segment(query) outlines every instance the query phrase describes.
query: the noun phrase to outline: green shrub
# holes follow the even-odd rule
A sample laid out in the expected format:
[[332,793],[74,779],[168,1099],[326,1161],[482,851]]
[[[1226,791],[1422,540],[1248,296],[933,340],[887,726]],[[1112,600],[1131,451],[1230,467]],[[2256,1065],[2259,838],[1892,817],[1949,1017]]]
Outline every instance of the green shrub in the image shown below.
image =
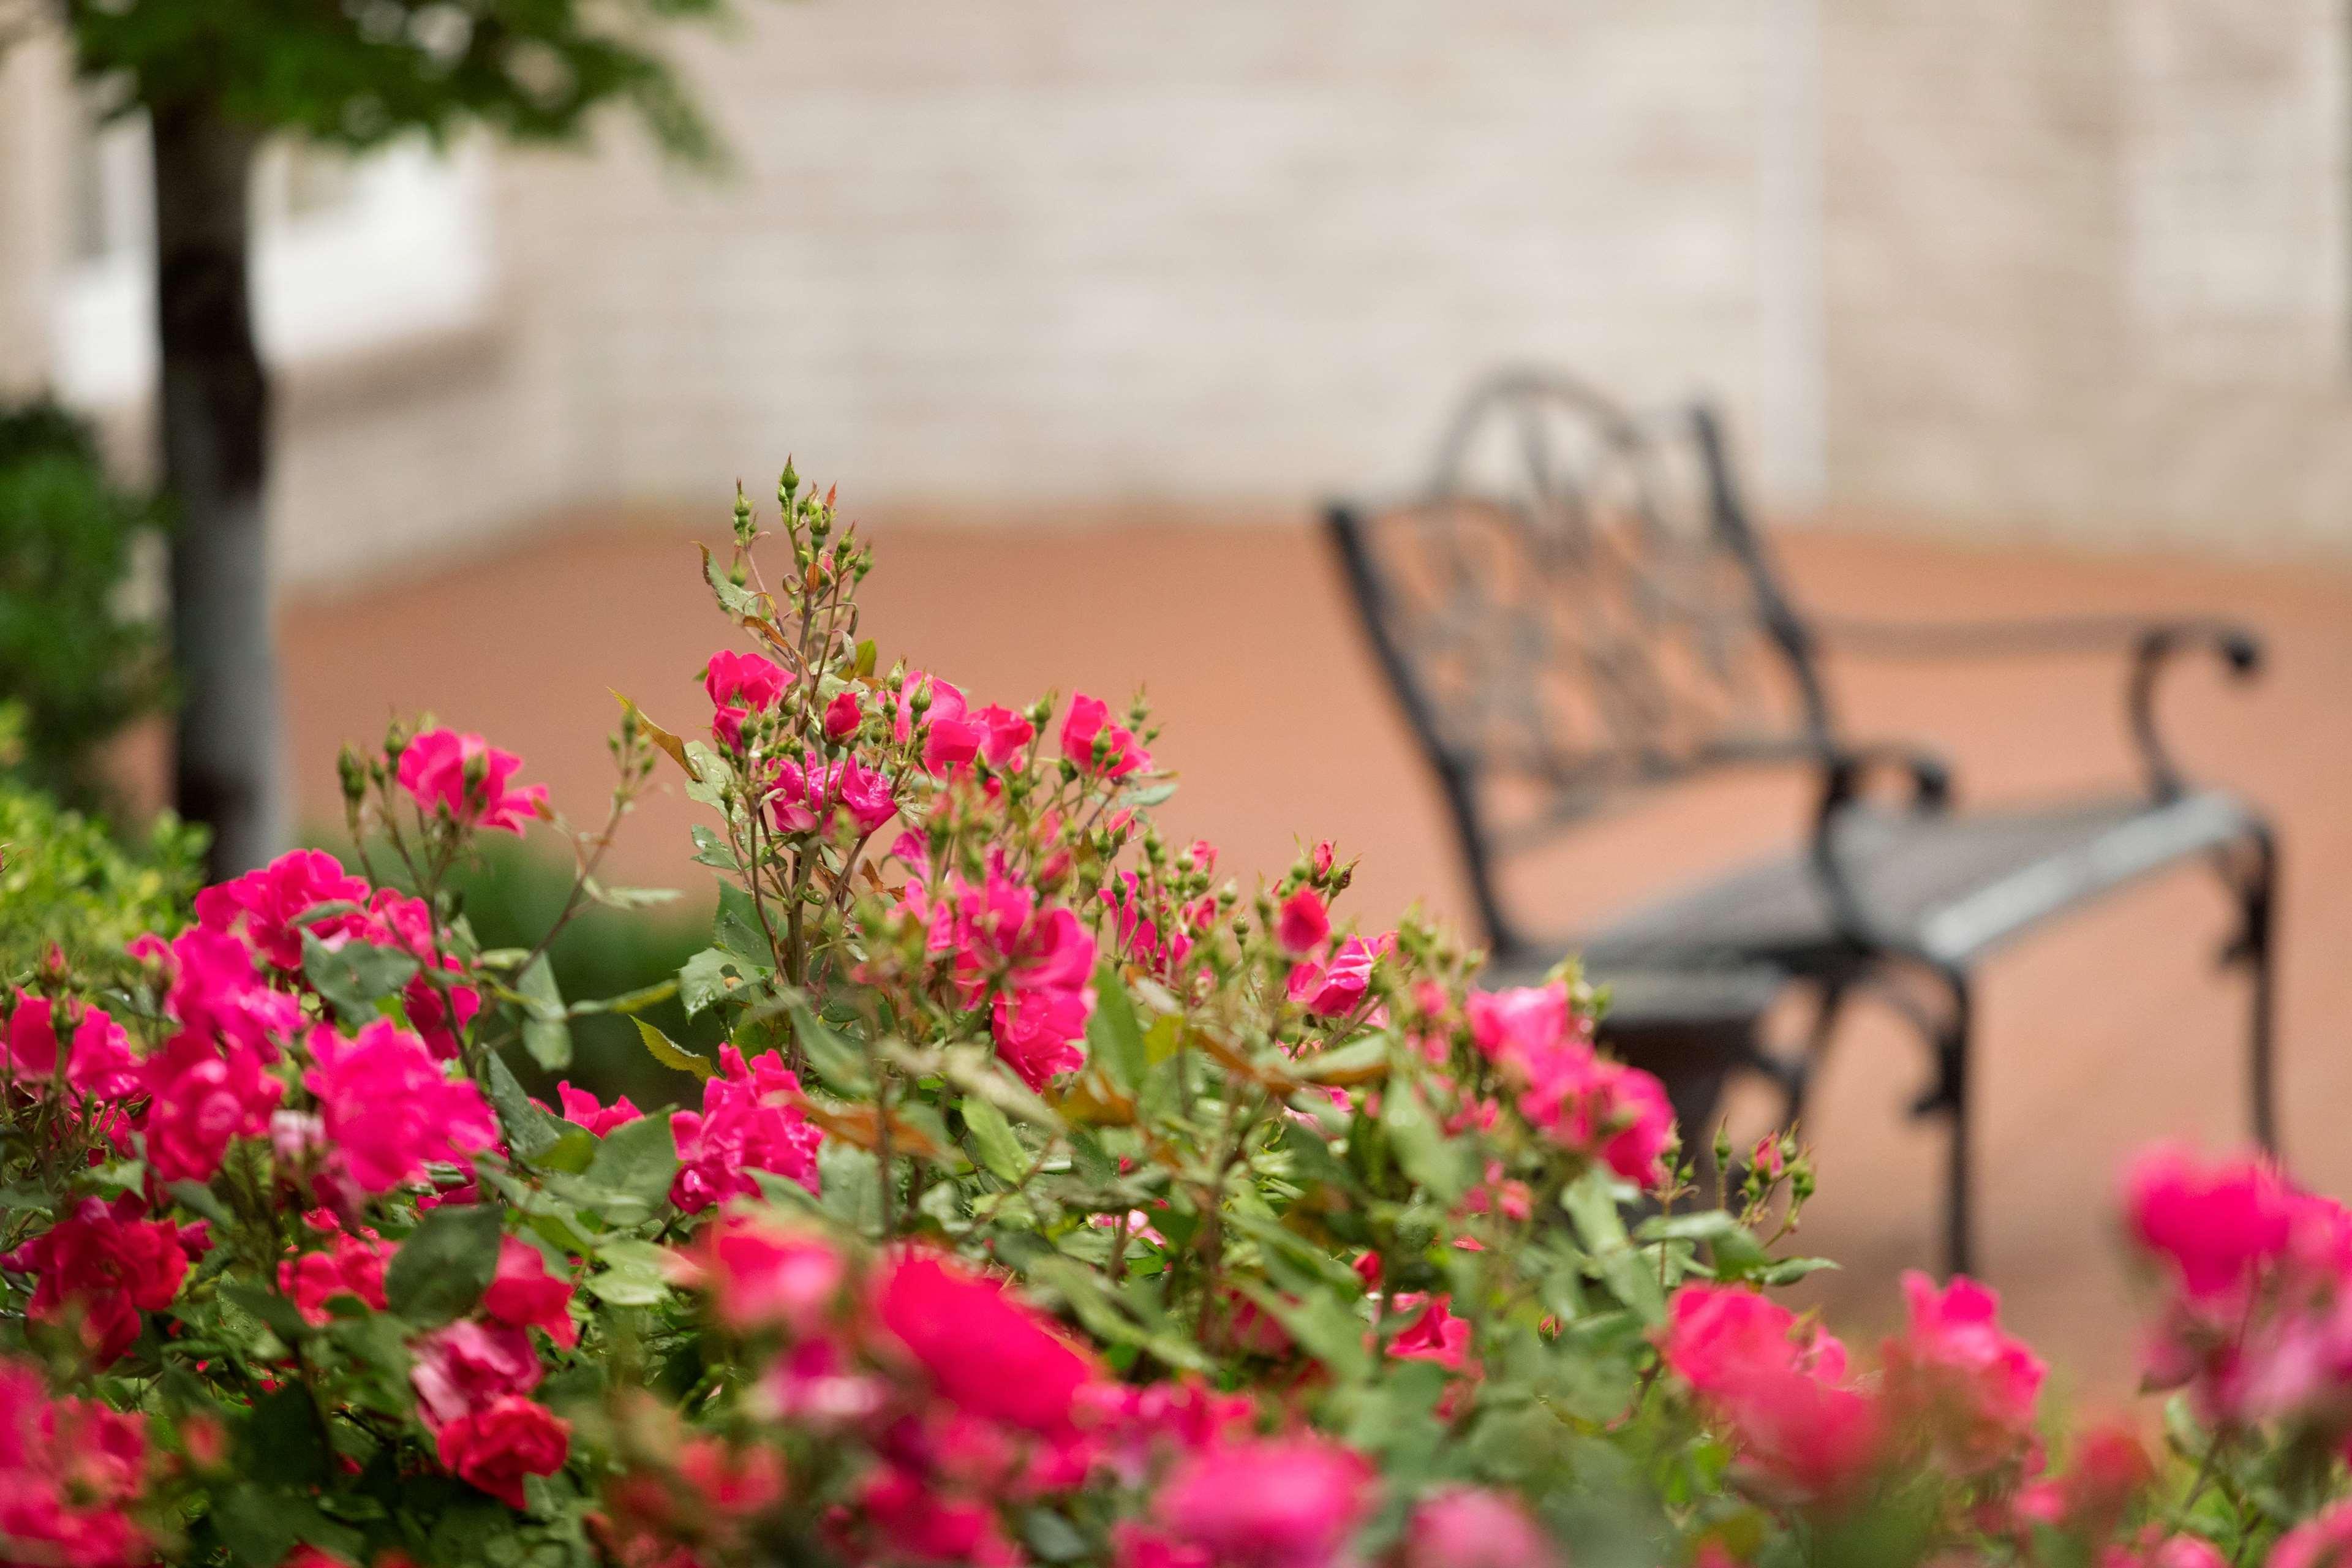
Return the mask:
[[95,762],[100,746],[129,721],[160,706],[168,689],[159,632],[152,624],[121,613],[140,539],[158,529],[161,515],[153,502],[110,484],[89,428],[64,408],[46,401],[0,411],[0,698],[21,704],[24,719],[22,768],[33,782],[74,806],[91,806],[102,795]]
[[123,844],[100,820],[61,806],[41,791],[0,772],[0,970],[11,983],[23,981],[53,942],[72,956],[78,967],[101,983],[121,978],[129,968],[123,943],[143,931],[174,932],[186,923],[188,907],[200,879],[201,833],[166,814],[156,821],[144,843]]

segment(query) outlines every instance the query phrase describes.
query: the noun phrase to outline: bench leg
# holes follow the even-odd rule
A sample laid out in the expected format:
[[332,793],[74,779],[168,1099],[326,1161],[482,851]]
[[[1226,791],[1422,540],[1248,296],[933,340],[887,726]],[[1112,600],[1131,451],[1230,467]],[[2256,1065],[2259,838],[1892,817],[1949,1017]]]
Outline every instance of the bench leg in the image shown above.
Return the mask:
[[2274,917],[2278,858],[2273,836],[2264,828],[2252,837],[2252,863],[2240,888],[2243,923],[2236,952],[2247,962],[2251,992],[2248,1047],[2252,1121],[2255,1142],[2274,1158],[2280,1152],[2276,1120],[2274,1045]]
[[1974,1264],[1972,1167],[1969,1068],[1972,1008],[1969,980],[1963,972],[1949,969],[1943,975],[1949,989],[1951,1011],[1937,1046],[1943,1107],[1948,1118],[1946,1226],[1946,1264],[1948,1276],[1971,1272]]

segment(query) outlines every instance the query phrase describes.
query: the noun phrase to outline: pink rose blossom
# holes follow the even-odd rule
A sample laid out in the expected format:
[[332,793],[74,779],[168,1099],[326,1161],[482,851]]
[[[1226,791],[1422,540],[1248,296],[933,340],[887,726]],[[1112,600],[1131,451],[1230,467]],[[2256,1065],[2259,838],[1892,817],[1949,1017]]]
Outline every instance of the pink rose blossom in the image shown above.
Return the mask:
[[[72,1029],[70,1043],[65,1050],[65,1085],[76,1094],[103,1101],[120,1100],[140,1089],[142,1076],[125,1031],[102,1008],[84,1007]],[[6,1075],[21,1089],[45,1089],[55,1079],[60,1051],[50,999],[19,992],[7,1025],[5,1044]]]
[[569,1350],[578,1343],[579,1331],[568,1310],[573,1292],[570,1280],[550,1271],[544,1256],[536,1246],[510,1234],[501,1238],[500,1252],[494,1277],[482,1298],[481,1311],[494,1321],[518,1329],[541,1328],[557,1346]]
[[799,1338],[814,1333],[829,1315],[845,1289],[848,1266],[837,1247],[821,1235],[778,1225],[742,1212],[729,1212],[703,1233],[698,1261],[719,1320],[739,1332],[779,1325]]
[[1082,771],[1113,782],[1150,767],[1150,754],[1140,747],[1130,731],[1109,721],[1108,705],[1101,700],[1080,692],[1075,696],[1060,733],[1061,752]]
[[793,677],[761,655],[722,650],[713,654],[705,664],[705,689],[715,709],[710,728],[715,738],[729,748],[740,747],[743,720],[772,708],[790,683]]
[[411,1382],[417,1394],[419,1417],[434,1430],[505,1397],[527,1394],[540,1384],[543,1370],[525,1329],[504,1324],[485,1324],[465,1318],[420,1337],[412,1346]]
[[1652,1187],[1664,1177],[1662,1156],[1674,1136],[1673,1110],[1663,1087],[1652,1075],[1598,1056],[1590,1044],[1588,1026],[1570,1008],[1565,984],[1556,981],[1545,986],[1472,994],[1466,1010],[1474,1041],[1520,1089],[1517,1103],[1522,1117],[1562,1145],[1595,1158],[1626,1179]]
[[2022,1456],[2035,1439],[2033,1413],[2047,1367],[2025,1344],[2002,1331],[1997,1321],[1998,1297],[1971,1279],[1957,1278],[1940,1290],[1927,1277],[1913,1270],[1902,1279],[1909,1309],[1908,1332],[1886,1342],[1884,1354],[1890,1401],[1908,1420],[1937,1434],[1941,1462],[1951,1470],[1986,1469]]
[[819,1184],[816,1153],[822,1134],[799,1108],[800,1082],[773,1051],[747,1062],[734,1045],[720,1047],[721,1071],[705,1084],[702,1111],[673,1111],[670,1119],[680,1165],[669,1195],[679,1210],[695,1214],[733,1195],[756,1196],[760,1189],[750,1170],[766,1170],[784,1176],[814,1192]]
[[1330,928],[1328,911],[1320,896],[1310,887],[1302,886],[1283,901],[1277,912],[1275,929],[1277,941],[1285,950],[1294,954],[1304,954],[1319,947],[1328,936]]
[[560,1080],[557,1087],[557,1096],[563,1118],[601,1138],[616,1127],[639,1119],[644,1113],[624,1095],[617,1097],[610,1107],[603,1106],[593,1094],[575,1088],[566,1080]]
[[2181,1148],[2167,1146],[2140,1156],[2127,1176],[2125,1201],[2127,1223],[2140,1244],[2169,1262],[2192,1304],[2218,1304],[2235,1299],[2258,1267],[2281,1256],[2288,1246],[2293,1208],[2287,1186],[2271,1166],[2250,1159],[2206,1164]]
[[304,1074],[303,1083],[320,1100],[333,1165],[366,1193],[380,1194],[423,1176],[428,1161],[466,1164],[470,1155],[497,1142],[496,1122],[474,1083],[452,1079],[419,1037],[381,1018],[347,1038],[323,1024],[310,1036],[310,1047],[317,1065]]
[[226,1056],[194,1033],[182,1033],[142,1065],[150,1099],[141,1124],[146,1140],[148,1159],[157,1174],[165,1181],[209,1181],[219,1169],[233,1141],[266,1135],[285,1090],[284,1083],[266,1071],[260,1051],[225,1040]]
[[1454,1485],[1432,1493],[1415,1508],[1406,1526],[1402,1568],[1562,1568],[1564,1557],[1517,1498],[1484,1488]]
[[1025,715],[992,703],[980,710],[973,717],[982,732],[981,753],[992,767],[1010,768],[1035,736],[1035,727]]
[[804,765],[787,758],[781,762],[766,797],[768,816],[780,833],[817,831],[829,827],[837,807],[845,807],[862,835],[877,831],[897,812],[896,799],[887,777],[850,757],[826,763],[812,754]]
[[827,738],[838,743],[845,741],[856,734],[863,725],[864,713],[855,689],[845,688],[835,696],[827,705],[823,714],[823,730]]
[[309,1251],[278,1265],[278,1287],[310,1324],[324,1325],[331,1316],[325,1303],[338,1296],[354,1297],[377,1312],[389,1310],[383,1279],[390,1249],[370,1232],[363,1237],[338,1232],[326,1250]]
[[[303,963],[301,916],[321,905],[339,902],[363,905],[371,892],[365,879],[347,874],[336,858],[320,850],[295,850],[259,868],[198,892],[194,906],[199,923],[207,929],[241,935],[257,957],[283,973],[299,973]],[[310,927],[321,942],[352,929],[357,912]]]
[[39,1370],[29,1363],[0,1357],[0,1551],[10,1563],[57,1564],[63,1568],[128,1568],[152,1561],[156,1551],[131,1511],[143,1494],[149,1458],[142,1417],[78,1398],[50,1399]]
[[907,890],[908,909],[927,930],[929,952],[946,956],[963,1006],[977,1007],[989,995],[993,1034],[1000,1057],[1034,1089],[1083,1064],[1082,1039],[1096,1002],[1091,980],[1097,957],[1094,942],[1067,908],[1042,908],[1030,889],[992,867],[984,883],[977,887],[952,873],[935,892],[913,884]]
[[1727,1428],[1745,1458],[1780,1482],[1808,1496],[1832,1496],[1851,1489],[1875,1463],[1883,1422],[1874,1400],[1845,1384],[1846,1362],[1843,1344],[1814,1326],[1801,1329],[1793,1313],[1753,1292],[1738,1287],[1696,1283],[1685,1286],[1674,1296],[1661,1347],[1664,1361]]
[[511,788],[509,782],[521,763],[516,754],[490,746],[481,736],[442,729],[428,730],[412,738],[399,758],[397,778],[422,812],[445,814],[457,823],[521,834],[527,821],[544,814],[547,791],[541,784]]
[[1340,1016],[1355,1010],[1368,989],[1377,951],[1360,936],[1349,936],[1328,963],[1307,960],[1295,965],[1287,980],[1287,994],[1292,1001],[1302,1004],[1311,1015],[1322,1017]]
[[1162,1487],[1153,1507],[1153,1518],[1172,1541],[1202,1550],[1221,1568],[1336,1568],[1374,1501],[1375,1471],[1367,1459],[1327,1437],[1304,1435],[1231,1442],[1193,1456],[1180,1464]]
[[[2352,1568],[2352,1502],[2337,1502],[2286,1532],[2274,1543],[2267,1561],[2267,1568]],[[2202,1568],[2187,1564],[2166,1564],[2164,1568]]]
[[875,1292],[874,1316],[926,1372],[941,1396],[964,1410],[1031,1433],[1052,1435],[1070,1431],[1077,1397],[1099,1374],[1092,1359],[996,1281],[972,1274],[940,1255],[908,1249],[892,1261]]
[[[2230,1568],[2231,1561],[2205,1538],[2186,1534],[2166,1536],[2158,1527],[2149,1527],[2134,1543],[2107,1545],[2098,1559],[2098,1568]],[[2287,1542],[2293,1539],[2293,1531],[2276,1545],[2268,1560],[2269,1568],[2312,1568],[2339,1561],[2336,1556],[2322,1556],[2305,1563],[2293,1563],[2284,1555]]]
[[170,1306],[187,1273],[191,1246],[201,1251],[201,1227],[184,1232],[166,1220],[146,1220],[137,1196],[127,1194],[110,1205],[97,1197],[83,1198],[66,1217],[0,1259],[10,1270],[33,1276],[37,1283],[26,1310],[34,1320],[59,1323],[77,1321],[94,1363],[101,1368],[118,1359],[141,1334],[143,1313]]
[[568,1455],[570,1426],[544,1407],[522,1396],[507,1396],[460,1415],[438,1428],[437,1451],[442,1465],[459,1479],[519,1510],[527,1506],[523,1482],[526,1477],[552,1475],[562,1468]]

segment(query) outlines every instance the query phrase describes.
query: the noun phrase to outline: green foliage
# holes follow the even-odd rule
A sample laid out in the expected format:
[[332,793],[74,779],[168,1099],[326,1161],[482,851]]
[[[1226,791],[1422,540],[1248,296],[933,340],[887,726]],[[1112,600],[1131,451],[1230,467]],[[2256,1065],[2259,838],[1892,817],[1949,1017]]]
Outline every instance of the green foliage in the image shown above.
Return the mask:
[[362,150],[411,132],[443,140],[473,123],[521,142],[552,142],[573,138],[589,112],[609,102],[632,107],[665,148],[689,158],[709,160],[717,145],[667,63],[647,42],[657,24],[722,16],[725,0],[372,0],[364,5],[290,0],[58,0],[74,37],[79,68],[87,78],[128,79],[130,103],[207,105],[253,130],[292,132],[328,144]]
[[158,529],[159,514],[154,503],[110,484],[89,426],[52,402],[0,409],[0,699],[21,708],[21,753],[16,763],[37,784],[75,805],[92,805],[99,796],[96,750],[127,722],[159,707],[166,689],[158,628],[123,616],[119,609],[140,540]]
[[55,943],[94,980],[109,984],[129,971],[122,945],[142,931],[173,932],[186,922],[188,905],[199,880],[202,834],[166,815],[157,820],[144,842],[125,846],[99,820],[60,806],[41,792],[0,772],[0,978],[21,982]]
[[[558,1079],[566,1079],[608,1100],[623,1094],[646,1109],[692,1099],[693,1084],[671,1067],[649,1058],[636,1022],[640,1019],[696,1057],[709,1061],[723,1036],[717,1017],[689,1018],[678,1000],[667,998],[646,1005],[632,1016],[615,1011],[569,1016],[570,1066],[548,1068],[526,1051],[514,1054],[513,1067],[529,1091],[548,1100]],[[544,956],[555,995],[576,1002],[621,995],[668,982],[705,945],[703,920],[688,911],[589,907],[561,927]],[[573,868],[536,846],[502,837],[477,844],[475,856],[452,872],[450,890],[482,950],[530,950],[561,922],[574,884]]]

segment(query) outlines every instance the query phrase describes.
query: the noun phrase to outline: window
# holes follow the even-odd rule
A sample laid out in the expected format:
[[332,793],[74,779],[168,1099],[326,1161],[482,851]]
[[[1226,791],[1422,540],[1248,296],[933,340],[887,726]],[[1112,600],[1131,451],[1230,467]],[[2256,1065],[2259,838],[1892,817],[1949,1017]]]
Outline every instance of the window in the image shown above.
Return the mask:
[[[420,143],[403,143],[358,161],[330,152],[281,144],[267,151],[256,174],[256,310],[264,356],[280,365],[349,353],[478,324],[487,317],[491,279],[487,219],[487,166],[477,150],[443,158]],[[143,120],[99,126],[85,115],[73,170],[72,260],[53,314],[53,358],[59,392],[85,406],[119,403],[142,395],[154,377],[152,222],[149,208],[147,138]]]

